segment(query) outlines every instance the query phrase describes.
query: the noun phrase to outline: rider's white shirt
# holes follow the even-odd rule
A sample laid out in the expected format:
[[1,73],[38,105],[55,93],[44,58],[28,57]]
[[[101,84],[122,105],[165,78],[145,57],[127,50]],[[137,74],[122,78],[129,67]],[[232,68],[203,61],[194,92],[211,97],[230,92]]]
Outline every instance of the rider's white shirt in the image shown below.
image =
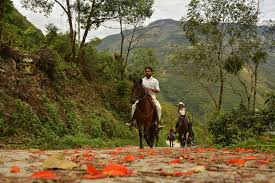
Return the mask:
[[[154,78],[151,76],[149,79],[145,77],[142,79],[142,83],[144,87],[152,89],[158,89],[156,90],[160,91],[159,84],[158,80]],[[156,98],[156,96],[155,92],[150,91],[149,94],[153,97],[151,98]]]
[[179,111],[180,116],[181,115],[185,115],[186,114],[185,109],[186,108],[181,108]]

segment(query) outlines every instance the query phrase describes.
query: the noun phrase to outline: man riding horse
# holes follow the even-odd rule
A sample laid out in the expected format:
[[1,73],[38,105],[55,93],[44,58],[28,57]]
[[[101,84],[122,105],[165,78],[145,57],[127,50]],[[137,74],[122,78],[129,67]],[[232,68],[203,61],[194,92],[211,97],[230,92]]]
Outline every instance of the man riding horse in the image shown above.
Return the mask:
[[[159,83],[157,79],[153,77],[152,78],[153,69],[150,67],[146,67],[145,70],[145,76],[146,77],[142,78],[142,84],[146,91],[151,97],[152,101],[154,104],[155,105],[158,117],[158,120],[155,122],[158,124],[158,128],[162,128],[163,127],[160,122],[161,116],[161,106],[157,99],[156,98],[156,93],[158,93],[160,92]],[[130,123],[125,123],[129,126],[135,126],[135,119],[133,119],[137,104],[139,101],[137,100],[132,106],[132,119]]]

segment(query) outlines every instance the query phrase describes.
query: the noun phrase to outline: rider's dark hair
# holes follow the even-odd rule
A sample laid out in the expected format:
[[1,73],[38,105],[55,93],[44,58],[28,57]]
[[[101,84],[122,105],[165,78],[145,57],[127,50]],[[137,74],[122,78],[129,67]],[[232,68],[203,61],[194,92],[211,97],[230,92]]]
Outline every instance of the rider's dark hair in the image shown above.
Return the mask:
[[146,66],[145,70],[145,72],[148,68],[152,73],[153,71],[152,67],[147,67]]

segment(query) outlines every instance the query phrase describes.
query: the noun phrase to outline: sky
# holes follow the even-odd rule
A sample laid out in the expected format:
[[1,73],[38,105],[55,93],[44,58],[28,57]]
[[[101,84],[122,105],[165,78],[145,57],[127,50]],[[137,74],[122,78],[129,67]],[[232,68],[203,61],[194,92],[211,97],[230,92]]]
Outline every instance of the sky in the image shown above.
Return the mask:
[[[190,0],[155,0],[153,7],[154,12],[151,18],[146,21],[145,25],[157,20],[162,19],[170,19],[179,20],[186,15],[187,10],[187,6]],[[35,13],[29,10],[27,10],[21,7],[20,0],[13,0],[14,5],[19,11],[22,14],[33,24],[40,29],[45,33],[45,25],[52,23],[56,25],[62,32],[68,30],[68,26],[66,21],[66,17],[60,8],[55,7],[52,13],[48,18],[38,13]],[[118,33],[119,32],[117,24],[113,22],[106,22],[103,26],[96,30],[93,30],[89,33],[88,38],[91,39],[95,37],[103,38],[109,35]],[[275,20],[275,0],[261,0],[261,20],[271,19]],[[113,29],[107,28],[105,27],[113,27]]]

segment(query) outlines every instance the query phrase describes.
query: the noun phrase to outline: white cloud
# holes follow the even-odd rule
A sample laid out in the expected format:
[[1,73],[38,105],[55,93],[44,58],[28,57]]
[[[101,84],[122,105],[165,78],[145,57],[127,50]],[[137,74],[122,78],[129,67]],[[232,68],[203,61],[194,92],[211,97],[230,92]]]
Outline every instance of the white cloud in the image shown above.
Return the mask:
[[[161,19],[166,19],[171,18],[169,19],[179,20],[186,15],[187,11],[186,7],[191,0],[155,0],[154,7],[154,12],[151,18],[146,21],[147,24],[156,20]],[[57,7],[55,7],[53,13],[49,17],[45,17],[42,15],[22,8],[19,0],[13,0],[15,6],[23,15],[27,17],[27,19],[44,32],[45,32],[45,25],[50,24],[48,23],[53,23],[58,26],[59,29],[64,32],[69,29],[67,24],[65,15],[61,13],[62,11]],[[271,19],[271,18],[275,20],[275,0],[261,0],[261,19]],[[112,27],[115,29],[110,29],[105,27],[101,27],[97,30],[92,30],[88,37],[91,38],[96,36],[102,38],[109,35],[113,34],[118,33],[117,26],[114,22],[107,22],[103,24],[108,27]]]

